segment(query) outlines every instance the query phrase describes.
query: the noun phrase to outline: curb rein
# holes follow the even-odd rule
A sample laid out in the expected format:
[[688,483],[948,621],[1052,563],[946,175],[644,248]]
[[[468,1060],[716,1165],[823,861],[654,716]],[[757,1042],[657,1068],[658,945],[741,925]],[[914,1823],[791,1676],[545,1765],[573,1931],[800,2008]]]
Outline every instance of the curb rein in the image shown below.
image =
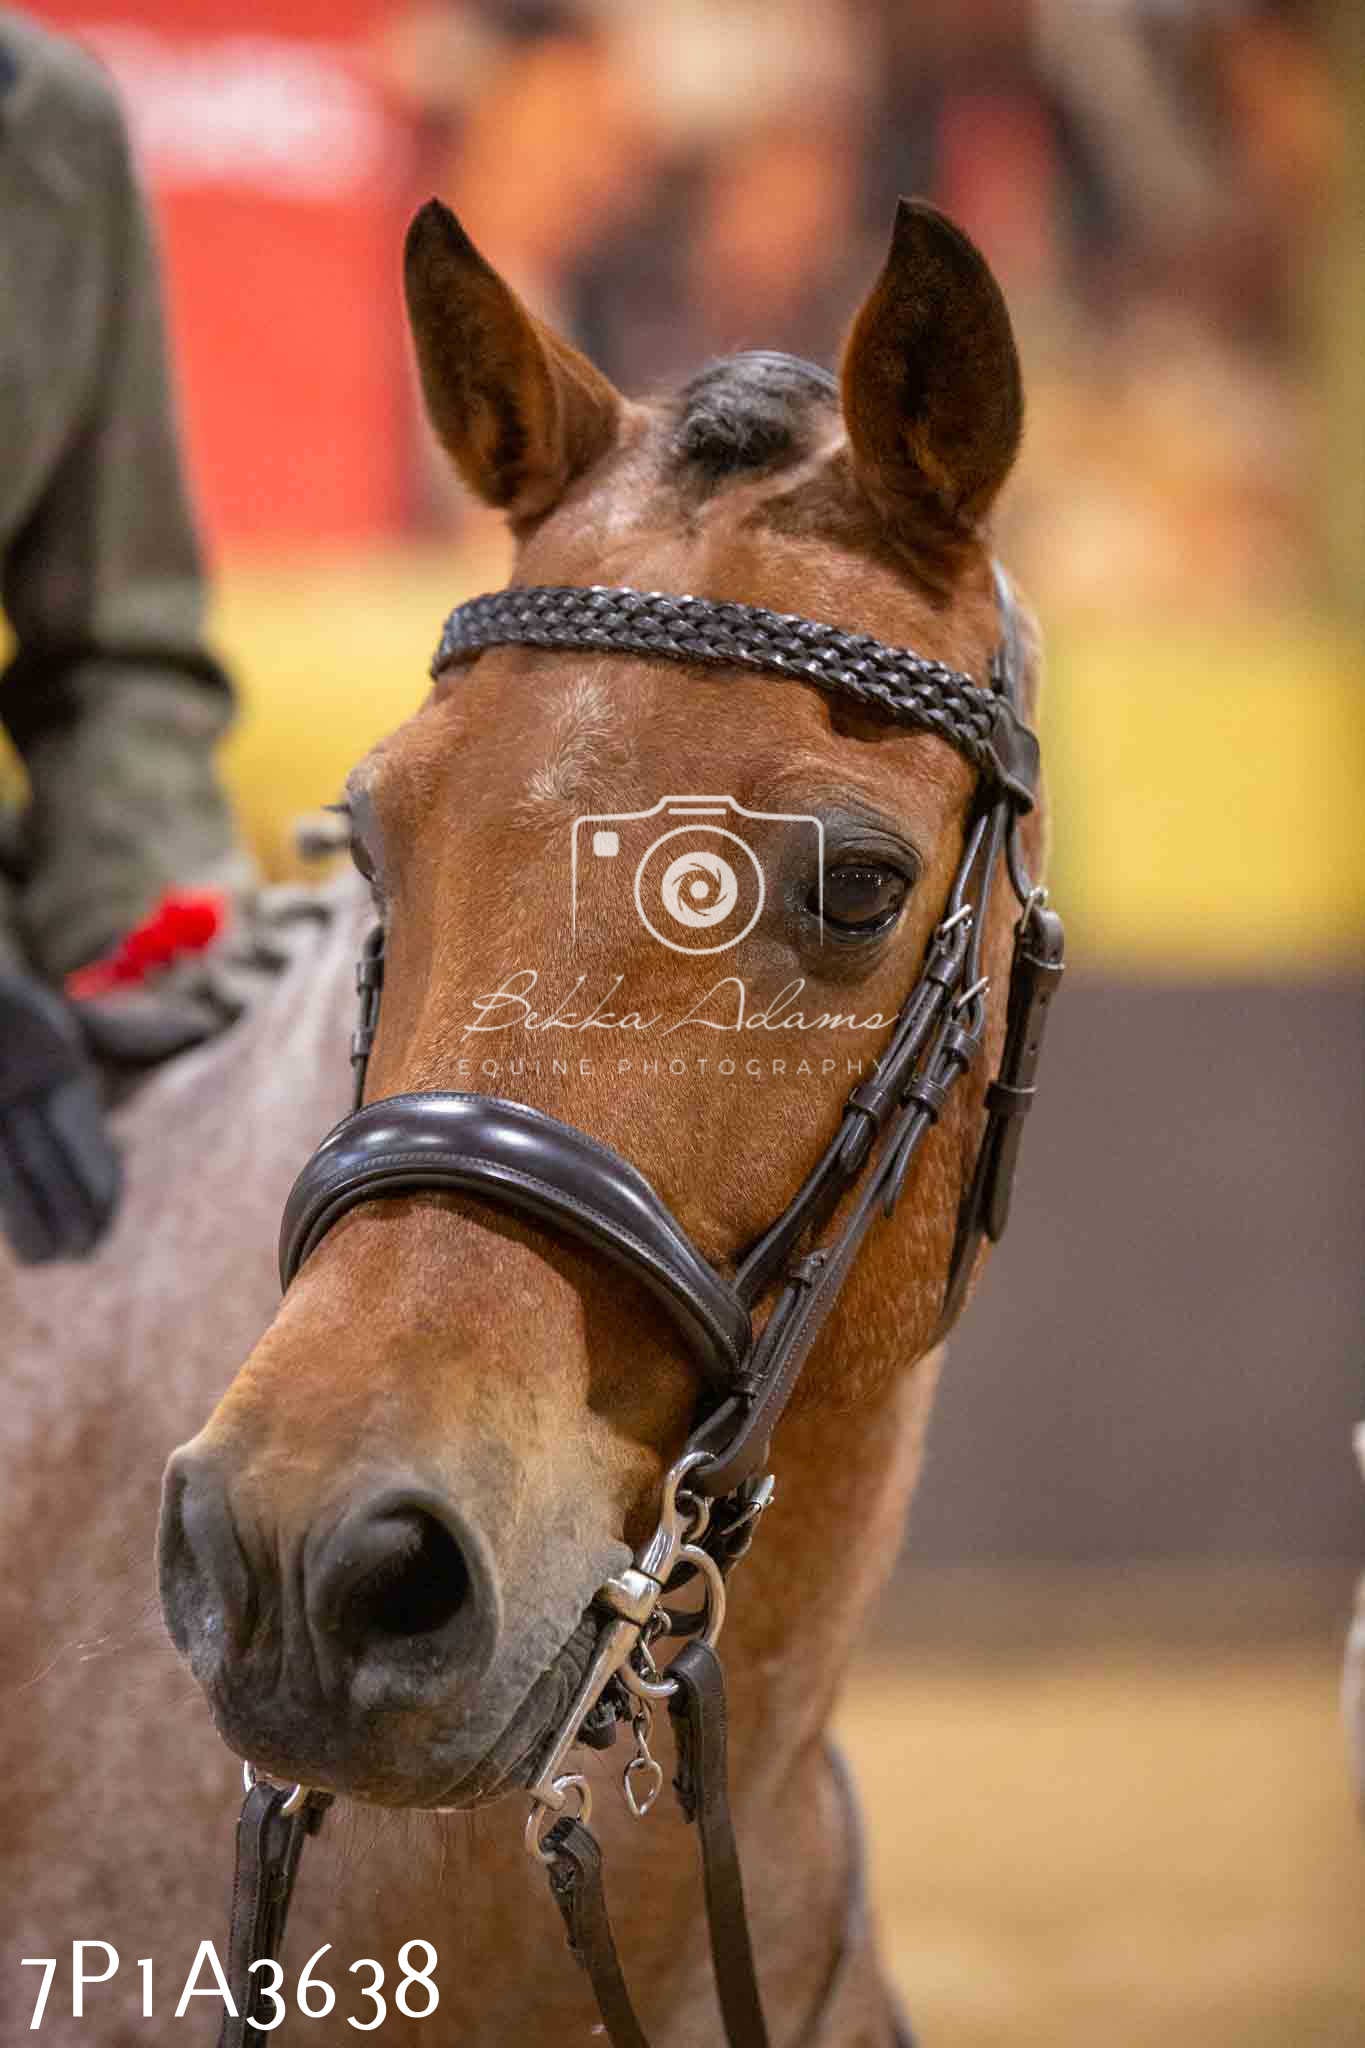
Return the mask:
[[[427,1092],[362,1104],[383,981],[383,928],[368,938],[356,973],[361,1015],[352,1043],[356,1104],[305,1166],[287,1203],[280,1236],[283,1286],[336,1220],[359,1203],[420,1190],[475,1192],[583,1240],[643,1281],[672,1317],[708,1384],[701,1420],[664,1482],[659,1525],[632,1565],[606,1582],[594,1599],[602,1623],[589,1667],[528,1788],[527,1851],[544,1865],[574,1953],[587,1971],[612,2048],[649,2048],[625,1986],[608,1918],[587,1776],[563,1768],[577,1743],[605,1750],[625,1723],[635,1744],[621,1781],[630,1812],[643,1820],[663,1789],[663,1770],[648,1746],[655,1708],[666,1703],[676,1731],[678,1802],[698,1829],[714,1972],[729,2048],[767,2048],[726,1784],[726,1701],[716,1643],[724,1623],[727,1575],[747,1549],[774,1487],[765,1470],[771,1436],[872,1222],[892,1212],[918,1147],[982,1045],[989,980],[980,969],[992,882],[1003,865],[1019,902],[1000,1071],[987,1087],[985,1127],[960,1212],[935,1342],[957,1316],[982,1243],[1003,1233],[1025,1114],[1033,1100],[1044,1022],[1064,964],[1062,923],[1025,871],[1016,826],[1037,797],[1038,744],[1019,716],[1021,640],[1012,588],[998,564],[993,570],[1002,628],[987,687],[914,651],[758,607],[610,588],[512,588],[462,604],[447,621],[432,674],[503,644],[609,652],[783,674],[853,699],[901,725],[939,735],[974,765],[979,777],[962,858],[922,966],[872,1078],[850,1091],[838,1131],[784,1211],[724,1277],[699,1253],[643,1176],[613,1150],[542,1112],[493,1097]],[[224,2018],[219,2048],[266,2048],[267,2032],[249,2017],[254,1964],[278,1958],[303,1841],[318,1830],[333,1794],[261,1781],[245,1766],[247,1794],[239,1823],[228,1975],[238,2016]],[[756,1340],[751,1310],[780,1281],[773,1311]],[[849,1193],[854,1199],[836,1236],[810,1247]],[[664,1597],[699,1584],[701,1608],[668,1609]],[[652,1654],[662,1639],[689,1638],[664,1672]]]

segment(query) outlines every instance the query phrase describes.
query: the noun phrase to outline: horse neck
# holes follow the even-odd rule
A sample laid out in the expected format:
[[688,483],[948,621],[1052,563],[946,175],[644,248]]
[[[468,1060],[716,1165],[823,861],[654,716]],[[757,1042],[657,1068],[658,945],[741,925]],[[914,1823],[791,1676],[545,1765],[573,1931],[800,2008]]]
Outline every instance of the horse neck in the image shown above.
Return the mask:
[[914,1485],[939,1361],[935,1353],[913,1370],[899,1374],[872,1401],[833,1415],[822,1407],[798,1411],[786,1420],[773,1447],[776,1499],[757,1530],[752,1550],[735,1572],[730,1613],[722,1646],[733,1701],[731,1750],[736,1774],[747,1763],[753,1781],[769,1772],[780,1774],[801,1751],[822,1736],[834,1695],[861,1629],[898,1556],[907,1504]]
[[[727,1677],[731,1798],[757,1963],[773,2042],[815,2048],[878,2048],[894,2038],[870,1931],[857,1903],[861,1886],[859,1829],[830,1759],[827,1732],[834,1699],[869,1608],[895,1563],[937,1370],[936,1356],[887,1384],[874,1402],[835,1415],[816,1409],[789,1417],[773,1446],[778,1492],[733,1580],[730,1616],[720,1648]],[[639,1912],[620,1933],[632,1953],[631,1981],[643,2006],[666,2015],[654,2048],[678,2048],[716,2039],[714,1996],[693,1835],[669,1812],[665,1826],[639,1828],[619,1820],[619,1803],[608,1796],[605,1834],[613,1898],[638,1902]],[[641,1940],[641,1918],[660,1931],[654,1942]]]
[[[773,1447],[777,1493],[732,1581],[730,1611],[720,1650],[727,1677],[730,1792],[755,1952],[773,2043],[821,2048],[880,2048],[895,2038],[869,1927],[857,1904],[861,1885],[859,1830],[830,1758],[827,1723],[863,1621],[896,1561],[938,1366],[937,1355],[889,1381],[875,1400],[838,1414],[814,1408],[787,1418]],[[655,2048],[686,2048],[718,2037],[694,1831],[682,1827],[667,1795],[644,1828],[624,1820],[612,1787],[604,1784],[599,1793],[611,1896],[627,1908],[618,1931],[641,2010],[666,2016],[648,2031]],[[613,1777],[621,1770],[620,1744],[605,1761]]]
[[[867,1613],[895,1563],[938,1367],[937,1355],[889,1381],[875,1400],[835,1415],[815,1408],[788,1417],[773,1447],[777,1493],[732,1581],[730,1611],[720,1649],[727,1678],[731,1799],[759,1970],[773,2041],[809,2048],[872,2048],[893,2038],[869,1928],[853,1905],[860,1886],[858,1829],[830,1759],[827,1731],[833,1703]],[[619,1931],[632,1956],[631,1982],[642,2004],[670,2016],[654,2048],[716,2039],[714,1996],[696,1868],[696,1839],[670,1812],[662,1827],[623,1822],[610,1786],[601,1787],[612,1896],[640,1907]],[[641,1917],[668,1935],[641,1943]],[[614,1776],[623,1760],[614,1749],[605,1761]]]

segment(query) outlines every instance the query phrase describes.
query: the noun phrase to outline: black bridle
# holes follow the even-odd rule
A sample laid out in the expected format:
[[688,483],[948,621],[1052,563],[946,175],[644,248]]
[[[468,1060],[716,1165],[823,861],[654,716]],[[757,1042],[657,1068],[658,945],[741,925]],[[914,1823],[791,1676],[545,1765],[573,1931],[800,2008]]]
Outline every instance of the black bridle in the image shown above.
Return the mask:
[[[1063,967],[1063,927],[1024,867],[1018,825],[1037,797],[1038,745],[1020,715],[1021,643],[1013,590],[995,569],[1002,628],[987,686],[910,650],[758,607],[608,588],[513,588],[464,603],[448,619],[432,669],[436,675],[503,644],[612,653],[789,675],[954,746],[978,774],[962,857],[928,949],[872,1076],[849,1093],[838,1130],[783,1211],[725,1274],[703,1256],[643,1176],[613,1149],[542,1111],[487,1095],[422,1092],[362,1103],[383,982],[383,931],[368,940],[357,975],[362,1014],[353,1043],[357,1103],[306,1164],[286,1203],[279,1261],[285,1288],[336,1220],[360,1204],[417,1191],[473,1193],[583,1241],[643,1282],[670,1317],[702,1376],[704,1392],[688,1447],[666,1480],[659,1529],[632,1566],[597,1594],[602,1627],[587,1675],[532,1780],[528,1845],[546,1864],[576,1952],[588,1968],[613,2048],[647,2048],[623,1984],[605,1912],[587,1779],[560,1771],[576,1742],[606,1748],[624,1721],[636,1736],[625,1784],[633,1809],[641,1805],[632,1774],[658,1789],[647,1737],[654,1705],[666,1700],[678,1730],[680,1799],[701,1835],[717,1986],[731,2048],[766,2048],[725,1788],[723,1678],[713,1648],[724,1616],[726,1574],[747,1547],[772,1483],[763,1476],[773,1433],[869,1229],[894,1207],[919,1146],[982,1048],[989,982],[981,967],[993,887],[1003,870],[1019,901],[1001,1063],[986,1091],[984,1128],[959,1212],[937,1335],[957,1316],[983,1242],[1002,1235],[1025,1114],[1033,1099],[1045,1016]],[[330,1796],[256,1784],[239,1827],[238,1901],[276,1901],[259,1926],[234,1910],[235,1989],[244,2012],[249,1962],[278,1948],[298,1851]],[[701,1610],[666,1610],[662,1600],[693,1579],[702,1585]],[[662,1636],[694,1635],[663,1674],[651,1651]],[[224,2048],[266,2040],[246,2020],[224,2024]],[[751,1311],[776,1289],[772,1311],[755,1339]],[[821,1236],[847,1202],[833,1236]]]

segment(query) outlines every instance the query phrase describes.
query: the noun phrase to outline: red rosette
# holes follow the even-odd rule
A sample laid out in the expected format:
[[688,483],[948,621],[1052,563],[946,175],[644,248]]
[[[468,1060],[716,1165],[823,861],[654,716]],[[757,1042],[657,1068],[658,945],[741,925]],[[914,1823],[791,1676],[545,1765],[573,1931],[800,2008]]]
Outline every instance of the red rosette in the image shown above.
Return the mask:
[[140,986],[187,956],[203,952],[219,937],[229,918],[229,900],[224,892],[212,890],[166,890],[143,921],[126,935],[109,954],[69,974],[64,983],[66,995],[74,1000],[97,998],[131,986]]

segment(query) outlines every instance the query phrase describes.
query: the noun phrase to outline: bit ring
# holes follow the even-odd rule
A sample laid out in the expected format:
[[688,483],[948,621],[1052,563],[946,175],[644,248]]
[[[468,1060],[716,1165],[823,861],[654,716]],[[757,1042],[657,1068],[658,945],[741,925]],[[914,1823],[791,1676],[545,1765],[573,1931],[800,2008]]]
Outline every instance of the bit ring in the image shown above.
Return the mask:
[[[288,1791],[287,1796],[279,1809],[280,1816],[294,1815],[302,1805],[310,1789],[303,1782],[295,1782]],[[244,1761],[242,1772],[244,1791],[248,1794],[258,1782],[267,1782],[274,1785],[278,1782],[259,1771],[248,1761]]]
[[577,1793],[579,1804],[575,1819],[586,1827],[591,1818],[592,1796],[589,1781],[580,1774],[570,1774],[554,1780],[550,1790],[552,1795],[557,1795],[557,1804],[542,1794],[536,1794],[524,1829],[524,1841],[527,1852],[548,1866],[555,1862],[554,1852],[547,1852],[543,1845],[543,1834],[561,1818],[570,1792]]

